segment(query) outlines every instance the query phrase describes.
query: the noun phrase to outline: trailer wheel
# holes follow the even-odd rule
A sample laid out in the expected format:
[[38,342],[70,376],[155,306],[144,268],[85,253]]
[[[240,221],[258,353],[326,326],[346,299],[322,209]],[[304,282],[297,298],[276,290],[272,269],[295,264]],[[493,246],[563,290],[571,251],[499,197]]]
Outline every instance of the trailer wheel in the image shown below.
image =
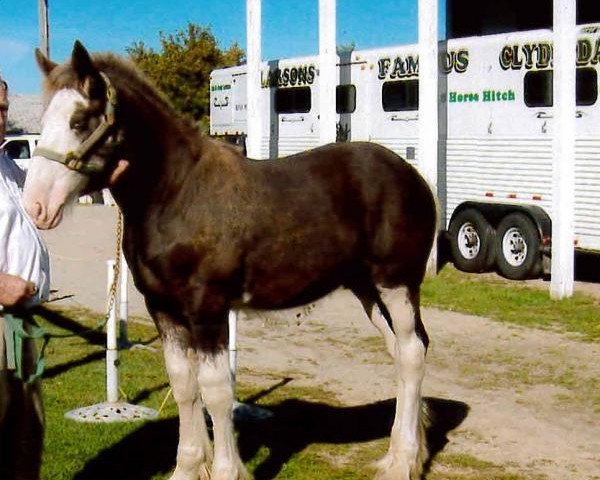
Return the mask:
[[498,271],[507,278],[515,280],[521,280],[538,276],[542,269],[542,258],[540,250],[540,236],[538,230],[532,220],[522,213],[513,213],[506,216],[499,224],[497,230],[496,254]]
[[478,210],[470,208],[464,210],[457,214],[451,223],[449,228],[450,240],[450,245],[455,266],[460,270],[472,273],[478,273],[488,271],[492,269],[494,264],[494,246],[495,232],[493,228],[486,219]]

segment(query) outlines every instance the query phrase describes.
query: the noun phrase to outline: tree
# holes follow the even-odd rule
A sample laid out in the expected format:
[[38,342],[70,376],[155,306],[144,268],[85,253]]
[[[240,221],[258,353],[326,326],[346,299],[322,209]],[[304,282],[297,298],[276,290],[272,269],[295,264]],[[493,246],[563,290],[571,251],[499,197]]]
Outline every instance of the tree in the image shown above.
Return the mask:
[[210,72],[215,69],[242,64],[245,58],[245,52],[235,42],[226,50],[221,49],[210,28],[188,22],[187,29],[178,30],[175,34],[159,33],[161,48],[158,52],[139,41],[126,48],[127,52],[138,65],[154,82],[158,88],[164,92],[178,111],[205,125],[207,124],[209,112],[209,94]]

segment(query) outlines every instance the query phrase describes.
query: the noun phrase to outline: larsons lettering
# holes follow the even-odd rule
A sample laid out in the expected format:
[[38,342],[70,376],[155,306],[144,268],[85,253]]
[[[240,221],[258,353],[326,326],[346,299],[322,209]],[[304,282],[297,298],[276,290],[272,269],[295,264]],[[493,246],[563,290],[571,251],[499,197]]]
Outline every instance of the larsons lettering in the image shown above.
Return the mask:
[[313,65],[304,65],[300,66],[286,67],[282,69],[278,68],[265,72],[261,72],[261,84],[262,88],[279,87],[288,87],[309,85],[313,85],[316,75],[316,67]]

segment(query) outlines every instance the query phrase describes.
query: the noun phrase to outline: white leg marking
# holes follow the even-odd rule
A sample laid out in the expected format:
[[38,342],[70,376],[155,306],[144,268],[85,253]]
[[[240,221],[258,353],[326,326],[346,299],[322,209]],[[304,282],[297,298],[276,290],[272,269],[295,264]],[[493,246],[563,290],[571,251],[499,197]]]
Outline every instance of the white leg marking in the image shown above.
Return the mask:
[[179,439],[176,468],[170,480],[209,480],[209,466],[212,459],[212,452],[204,415],[202,402],[196,379],[196,361],[191,352],[185,351],[177,342],[168,339],[163,339],[165,360],[174,398],[178,406],[179,414]]
[[420,476],[426,455],[426,446],[421,424],[421,386],[425,368],[425,347],[415,331],[416,319],[419,314],[419,292],[410,292],[405,288],[384,291],[384,301],[392,317],[395,334],[395,346],[394,357],[397,379],[396,412],[391,434],[390,447],[386,457],[378,464],[381,470],[379,479],[417,480]]
[[198,371],[198,380],[204,402],[211,416],[213,423],[214,449],[214,456],[211,480],[237,480],[248,476],[238,453],[233,427],[233,408],[234,396],[232,376],[229,366],[228,351],[225,349],[215,354],[199,354]]
[[361,303],[367,315],[373,324],[383,336],[387,350],[391,357],[395,359],[396,343],[396,338],[393,331],[390,328],[383,314],[379,309],[372,298],[365,296],[361,296],[356,293],[355,294]]

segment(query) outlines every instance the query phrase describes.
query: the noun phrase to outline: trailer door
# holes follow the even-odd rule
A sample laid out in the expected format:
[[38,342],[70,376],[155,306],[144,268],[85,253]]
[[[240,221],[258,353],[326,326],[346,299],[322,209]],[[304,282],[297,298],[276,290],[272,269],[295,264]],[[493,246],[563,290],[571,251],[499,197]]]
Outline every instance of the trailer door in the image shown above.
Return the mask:
[[318,105],[314,87],[308,85],[289,87],[278,87],[274,93],[274,104],[275,112],[278,116],[277,128],[279,132],[270,132],[278,136],[278,156],[285,156],[313,148],[318,144],[319,135],[318,126],[318,117],[317,113]]
[[215,72],[211,78],[210,91],[210,133],[213,135],[230,135],[234,133],[235,128],[233,124],[233,88],[232,90],[233,80],[231,74],[224,74],[220,72]]
[[416,166],[416,148],[418,144],[418,110],[419,106],[418,89],[418,78],[380,81],[376,79],[376,87],[371,89],[372,95],[372,106],[373,120],[370,139],[391,149]]

